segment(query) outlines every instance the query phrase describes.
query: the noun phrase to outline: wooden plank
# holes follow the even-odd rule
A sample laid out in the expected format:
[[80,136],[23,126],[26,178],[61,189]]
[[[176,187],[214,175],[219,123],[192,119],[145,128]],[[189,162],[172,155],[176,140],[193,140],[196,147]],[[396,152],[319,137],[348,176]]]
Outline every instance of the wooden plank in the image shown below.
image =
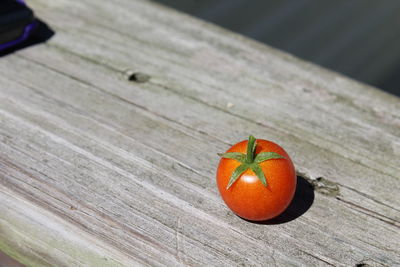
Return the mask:
[[[394,265],[399,262],[400,220],[399,172],[400,134],[399,99],[218,28],[145,1],[116,0],[99,4],[88,1],[58,1],[34,0],[30,5],[57,33],[47,44],[26,49],[0,59],[0,197],[8,204],[1,207],[0,249],[28,265],[118,265],[324,265],[347,266],[362,263],[373,265]],[[273,140],[283,145],[294,159],[298,173],[315,186],[315,193],[305,190],[304,198],[314,201],[308,211],[296,219],[280,224],[253,224],[236,217],[224,206],[215,186],[216,153],[226,150],[230,144],[245,138],[249,134]],[[129,82],[125,75],[127,69],[150,75],[150,80],[144,83]],[[34,245],[40,235],[41,246]],[[60,243],[53,242],[57,235]]]

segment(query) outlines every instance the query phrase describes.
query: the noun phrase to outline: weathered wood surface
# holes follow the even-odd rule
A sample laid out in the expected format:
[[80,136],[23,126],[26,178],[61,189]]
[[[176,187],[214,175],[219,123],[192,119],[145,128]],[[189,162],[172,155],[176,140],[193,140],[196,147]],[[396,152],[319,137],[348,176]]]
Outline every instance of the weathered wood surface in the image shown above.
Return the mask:
[[[115,0],[107,1],[31,0],[30,4],[40,18],[52,27],[57,34],[47,43],[28,48],[0,59],[0,249],[25,264],[35,266],[58,265],[118,266],[163,265],[225,266],[318,265],[353,266],[360,263],[375,266],[394,266],[400,263],[400,111],[399,99],[232,33],[146,1]],[[298,172],[315,186],[315,201],[306,212],[293,220],[278,224],[256,224],[245,221],[232,214],[219,197],[215,183],[216,153],[226,150],[230,144],[246,138],[250,134],[280,143],[292,156]],[[139,83],[126,80],[127,69],[151,76],[147,82]],[[309,191],[303,198],[311,198]]]

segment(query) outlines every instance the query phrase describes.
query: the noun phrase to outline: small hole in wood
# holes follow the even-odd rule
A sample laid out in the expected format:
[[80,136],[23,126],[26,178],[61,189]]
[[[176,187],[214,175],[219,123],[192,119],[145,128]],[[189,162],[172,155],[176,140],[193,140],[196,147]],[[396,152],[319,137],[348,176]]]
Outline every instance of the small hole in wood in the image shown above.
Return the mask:
[[138,83],[144,83],[150,80],[150,76],[146,74],[139,72],[134,72],[129,70],[125,73],[127,80]]

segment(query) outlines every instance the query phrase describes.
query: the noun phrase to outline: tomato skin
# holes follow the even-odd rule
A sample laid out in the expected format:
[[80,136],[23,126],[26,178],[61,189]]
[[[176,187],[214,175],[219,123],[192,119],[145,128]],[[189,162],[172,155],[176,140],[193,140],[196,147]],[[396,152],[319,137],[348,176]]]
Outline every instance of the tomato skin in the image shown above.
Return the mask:
[[[275,152],[285,157],[284,159],[277,159],[269,160],[259,163],[265,175],[267,182],[267,186],[264,186],[254,172],[248,168],[227,190],[228,183],[233,172],[240,164],[238,161],[226,158],[221,158],[218,166],[216,179],[218,188],[223,200],[232,211],[239,216],[248,220],[257,221],[264,221],[275,217],[282,213],[290,203],[293,198],[295,192],[297,179],[294,166],[289,156],[283,148],[269,140],[257,139],[256,154],[263,152]],[[227,152],[237,152],[246,153],[248,140],[233,145]]]

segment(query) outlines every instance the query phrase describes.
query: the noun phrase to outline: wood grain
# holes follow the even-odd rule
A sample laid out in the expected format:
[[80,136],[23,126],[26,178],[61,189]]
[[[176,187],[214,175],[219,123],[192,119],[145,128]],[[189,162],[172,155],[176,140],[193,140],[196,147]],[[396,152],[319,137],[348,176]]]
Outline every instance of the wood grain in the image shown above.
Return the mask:
[[[57,33],[48,43],[30,47],[0,59],[0,199],[0,249],[28,266],[56,265],[137,266],[216,265],[220,266],[317,265],[350,266],[363,263],[373,266],[394,266],[400,262],[400,198],[399,194],[400,124],[400,102],[397,98],[217,27],[146,1],[115,0],[101,2],[32,0],[29,5]],[[292,156],[299,174],[315,187],[313,204],[302,216],[282,224],[254,224],[238,218],[229,211],[219,197],[215,183],[216,153],[225,151],[229,145],[246,138],[250,134],[280,143]],[[141,83],[129,81],[127,74],[140,73],[151,78]]]

